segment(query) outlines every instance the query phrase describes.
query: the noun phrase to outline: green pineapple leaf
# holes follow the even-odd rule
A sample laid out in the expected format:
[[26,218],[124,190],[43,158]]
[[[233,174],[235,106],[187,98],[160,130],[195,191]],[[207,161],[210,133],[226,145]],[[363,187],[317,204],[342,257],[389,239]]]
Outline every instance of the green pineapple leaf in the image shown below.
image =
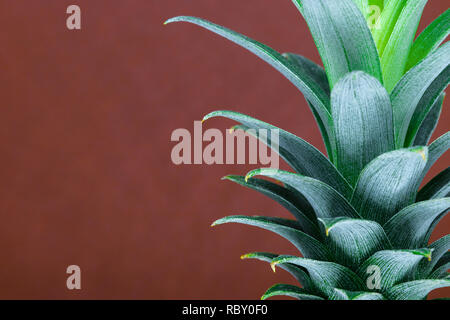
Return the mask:
[[[308,274],[304,268],[291,264],[286,263],[278,266],[289,273],[301,284],[303,288],[309,291],[314,291],[314,287]],[[241,256],[241,259],[255,259],[269,263],[271,263],[273,259],[277,258],[279,255],[271,253],[260,252],[251,253],[247,254]]]
[[418,278],[423,278],[425,277],[430,278],[434,277],[429,275],[432,271],[450,249],[450,235],[446,235],[429,245],[428,248],[432,250],[431,261],[422,260],[419,265],[418,274]]
[[431,249],[417,249],[415,250],[390,250],[378,251],[364,262],[357,273],[362,279],[366,278],[369,267],[377,266],[380,270],[380,283],[381,291],[384,292],[396,284],[407,281],[412,280],[420,262],[424,258],[431,258]]
[[351,185],[355,185],[359,175],[364,167],[377,156],[394,149],[394,132],[392,118],[392,109],[388,93],[378,80],[360,71],[355,71],[344,76],[335,86],[331,95],[331,106],[336,138],[337,150],[336,166]]
[[441,266],[434,270],[432,274],[428,277],[431,279],[442,279],[446,278],[449,274],[448,275],[448,271],[450,268],[450,262],[447,263]]
[[432,261],[430,263],[430,267],[433,268],[439,265],[439,263],[445,261],[445,260],[444,256],[449,254],[448,250],[450,250],[450,235],[447,235],[437,240],[430,245],[429,248],[433,249]]
[[382,225],[390,219],[397,212],[404,207],[414,202],[419,185],[422,178],[423,171],[427,162],[427,147],[413,147],[415,148],[397,150],[382,154],[365,167],[360,176],[355,189],[351,203],[363,218],[375,221]]
[[[270,253],[250,253],[240,258],[270,262],[274,270],[277,265],[294,276],[303,288],[284,284],[274,285],[264,294],[263,299],[279,295],[303,299],[358,300],[411,299],[425,299],[429,292],[439,287],[450,287],[450,234],[428,245],[432,230],[450,209],[450,167],[438,174],[418,192],[419,187],[432,165],[450,148],[450,131],[443,135],[426,147],[437,125],[443,106],[445,90],[450,81],[450,43],[442,44],[450,32],[450,9],[441,15],[414,41],[414,37],[427,0],[292,0],[306,20],[325,68],[300,55],[289,53],[282,54],[265,45],[226,28],[196,17],[175,17],[165,23],[184,21],[198,25],[236,43],[268,63],[282,74],[303,93],[320,130],[329,159],[313,146],[297,136],[266,123],[236,112],[218,111],[209,114],[203,118],[223,117],[240,122],[231,129],[241,129],[265,143],[282,157],[297,173],[271,169],[255,169],[244,176],[228,176],[224,178],[261,193],[276,201],[293,214],[297,221],[271,217],[232,216],[217,220],[214,224],[239,223],[269,230],[289,240],[305,257],[283,256]],[[369,27],[373,22],[374,4],[383,10],[374,27]],[[284,185],[253,177],[257,175],[277,180]],[[380,272],[380,288],[374,273],[377,265]]]
[[223,117],[240,122],[245,126],[249,128],[258,130],[262,129],[271,130],[278,130],[279,138],[279,154],[291,167],[299,173],[309,176],[324,182],[333,187],[345,196],[350,197],[352,191],[351,187],[330,161],[317,149],[302,139],[290,133],[269,124],[246,115],[230,111],[216,111],[204,116],[203,121],[215,117]]
[[292,0],[301,13],[306,21],[314,39],[329,79],[330,87],[333,88],[340,78],[349,72],[359,70],[366,72],[376,78],[381,82],[383,81],[379,58],[376,47],[364,17],[356,5],[350,0]]
[[330,255],[328,250],[322,243],[303,232],[297,221],[279,218],[254,216],[243,216],[239,215],[237,216],[230,216],[215,221],[212,225],[213,226],[230,223],[238,223],[253,226],[274,232],[291,242],[300,252],[303,256],[314,259],[322,260],[326,260],[330,258]]
[[307,58],[301,55],[292,53],[283,53],[282,55],[289,61],[299,69],[297,70],[301,70],[301,73],[306,75],[314,81],[321,89],[326,95],[330,96],[330,87],[326,73],[324,69],[320,66],[314,62]]
[[391,249],[388,238],[383,229],[377,222],[367,220],[344,218],[338,218],[328,219],[319,219],[323,224],[325,228],[327,237],[326,244],[334,258],[339,264],[347,266],[353,270],[356,270],[360,264],[377,251]]
[[392,91],[397,83],[404,74],[408,58],[423,10],[428,0],[416,0],[412,1],[398,1],[399,3],[403,2],[405,3],[399,15],[394,27],[381,55],[381,66],[383,73],[384,84],[388,92]]
[[450,71],[449,62],[450,64],[450,43],[446,43],[413,68],[402,77],[392,92],[391,96],[394,118],[394,126],[396,146],[398,148],[405,146],[409,146],[413,143],[420,126],[439,96],[449,83]]
[[430,279],[426,280],[419,280],[402,283],[395,286],[391,288],[387,291],[387,295],[389,299],[396,300],[422,300],[426,299],[427,295],[432,291],[439,288],[450,287],[450,279],[443,279],[437,280]]
[[443,199],[438,199],[419,202],[411,205],[403,209],[391,218],[384,226],[384,228],[392,244],[396,248],[410,249],[428,245],[429,238],[435,226],[447,213],[450,208],[450,198],[441,198]]
[[410,52],[407,64],[405,72],[414,67],[418,63],[441,45],[443,41],[447,38],[450,33],[450,9],[448,9],[436,19],[418,36],[413,45]]
[[329,106],[329,96],[309,73],[303,73],[303,70],[298,67],[298,64],[293,63],[278,52],[271,48],[265,45],[229,29],[215,24],[200,18],[184,16],[180,16],[167,20],[165,24],[176,22],[188,22],[200,26],[225,38],[250,51],[276,69],[301,91],[314,108],[315,112],[319,115],[323,123],[329,132],[330,121]]
[[318,296],[310,294],[307,290],[298,287],[293,285],[285,284],[276,284],[267,290],[261,298],[261,300],[265,300],[272,297],[277,296],[286,296],[294,298],[300,300],[325,300]]
[[355,218],[359,217],[358,213],[356,212],[343,196],[330,186],[318,180],[289,172],[276,169],[257,169],[250,172],[246,176],[247,180],[257,175],[273,178],[293,188],[304,196],[315,210],[317,217],[324,218],[346,217]]
[[334,296],[334,288],[344,288],[351,291],[360,291],[364,289],[364,284],[359,276],[349,269],[339,264],[327,261],[320,261],[303,258],[292,256],[279,256],[273,260],[271,265],[275,270],[275,266],[287,263],[301,266],[307,270],[313,283],[317,290],[327,297]]
[[245,178],[241,176],[230,175],[223,178],[223,179],[231,181],[243,186],[257,191],[276,201],[286,208],[287,210],[291,212],[296,219],[304,232],[318,240],[320,233],[316,221],[316,217],[313,209],[304,197],[300,194],[269,181],[261,179],[251,179],[245,182]]
[[450,147],[450,132],[447,132],[441,136],[431,143],[428,148],[429,151],[428,156],[428,160],[425,168],[423,174],[424,177],[429,170],[440,157],[446,152],[447,152]]
[[435,270],[446,264],[450,262],[450,252],[445,252],[442,256],[438,261],[434,267]]
[[422,188],[419,192],[417,196],[417,201],[422,201],[435,199],[442,198],[446,197],[450,195],[450,167],[448,167],[443,171],[436,176]]
[[[329,97],[330,93],[330,89],[328,81],[327,76],[323,68],[318,65],[310,60],[300,55],[295,54],[291,53],[284,53],[283,56],[297,66],[300,71],[304,74],[308,74],[321,88]],[[333,162],[335,150],[334,149],[334,139],[333,132],[329,132],[332,126],[324,124],[321,118],[320,113],[319,115],[311,102],[307,100],[309,106],[314,116],[322,136],[330,161]]]
[[367,20],[369,12],[369,0],[353,0],[353,1],[357,6],[362,13],[366,20]]
[[356,292],[340,289],[334,289],[334,294],[330,298],[330,300],[385,300],[384,296],[382,294],[374,292],[361,292],[363,291]]
[[418,146],[428,145],[430,139],[433,133],[437,126],[442,109],[445,96],[443,92],[433,105],[420,126],[415,137],[413,145]]

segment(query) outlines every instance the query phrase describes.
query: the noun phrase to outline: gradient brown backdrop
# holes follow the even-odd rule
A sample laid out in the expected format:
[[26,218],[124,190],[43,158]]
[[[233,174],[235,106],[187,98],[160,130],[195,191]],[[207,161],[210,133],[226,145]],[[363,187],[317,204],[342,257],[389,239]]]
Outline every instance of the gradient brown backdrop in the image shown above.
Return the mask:
[[[295,252],[290,243],[270,233],[238,225],[227,225],[211,229],[209,225],[214,219],[231,214],[261,214],[288,217],[287,213],[273,201],[229,182],[219,181],[222,176],[230,173],[243,174],[253,167],[247,166],[175,166],[170,159],[172,131],[177,128],[192,128],[193,122],[217,107],[238,110],[282,127],[308,140],[323,150],[319,134],[302,95],[285,79],[269,66],[242,49],[208,32],[187,24],[161,25],[166,18],[182,14],[204,17],[253,37],[281,51],[298,52],[319,62],[319,58],[305,22],[289,0],[121,0],[53,0],[1,0],[0,5],[0,101],[0,298],[46,298],[243,299],[257,299],[272,283],[293,281],[283,270],[274,275],[266,263],[240,260],[240,254],[253,251]],[[79,4],[82,10],[82,31],[70,31],[65,28],[66,9],[69,4]],[[82,291],[66,290],[66,266],[78,264],[82,270]],[[427,5],[421,29],[448,7],[448,1],[433,0]],[[450,113],[445,107],[435,138],[447,130]],[[233,123],[223,120],[211,120],[204,126],[225,129]],[[432,238],[448,233],[450,219],[441,222]],[[447,154],[434,168],[433,174],[447,167],[450,159]]]

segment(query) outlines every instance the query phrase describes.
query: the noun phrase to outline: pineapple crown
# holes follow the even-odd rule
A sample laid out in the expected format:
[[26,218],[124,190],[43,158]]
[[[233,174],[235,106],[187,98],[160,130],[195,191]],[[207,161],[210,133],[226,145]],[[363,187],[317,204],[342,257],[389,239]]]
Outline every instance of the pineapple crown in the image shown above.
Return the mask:
[[[303,93],[320,129],[328,157],[304,140],[279,128],[279,155],[291,166],[295,173],[272,169],[253,170],[244,177],[229,175],[225,179],[257,191],[280,203],[294,216],[295,220],[257,216],[232,216],[217,220],[212,224],[239,223],[269,230],[287,239],[298,249],[303,257],[280,255],[261,252],[244,255],[243,259],[257,259],[269,262],[274,270],[278,266],[293,275],[302,287],[279,283],[263,294],[263,299],[278,295],[290,296],[299,299],[343,299],[347,300],[370,299],[425,299],[431,290],[450,286],[450,277],[447,272],[450,264],[450,234],[429,245],[430,233],[450,209],[450,168],[444,170],[418,191],[422,181],[432,165],[449,149],[450,132],[428,144],[443,107],[444,93],[450,78],[450,44],[444,42],[450,31],[450,10],[446,11],[432,23],[415,39],[419,22],[427,0],[408,1],[404,0],[292,0],[308,24],[325,68],[302,56],[290,53],[282,54],[261,43],[228,29],[199,18],[182,16],[170,19],[166,23],[183,21],[198,25],[234,42],[258,56],[279,71]],[[225,117],[239,122],[239,130],[278,128],[246,115],[230,111],[216,111],[205,116],[204,120],[214,117]],[[371,5],[377,5],[381,13],[374,28],[368,26]],[[280,181],[282,185],[255,176],[267,177]]]

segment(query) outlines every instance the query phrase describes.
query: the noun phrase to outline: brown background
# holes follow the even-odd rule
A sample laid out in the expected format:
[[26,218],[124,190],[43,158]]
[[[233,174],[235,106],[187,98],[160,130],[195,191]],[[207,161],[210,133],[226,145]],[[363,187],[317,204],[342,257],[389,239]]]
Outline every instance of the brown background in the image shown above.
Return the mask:
[[[170,158],[172,130],[185,127],[192,131],[193,122],[218,107],[241,111],[280,126],[302,137],[323,149],[317,128],[302,96],[290,83],[270,67],[249,53],[208,32],[187,24],[161,25],[166,18],[182,14],[200,16],[230,27],[283,51],[297,52],[320,62],[305,22],[289,0],[190,0],[103,0],[55,1],[3,0],[0,4],[0,95],[1,99],[0,138],[0,298],[133,298],[256,299],[273,283],[293,281],[283,270],[274,275],[266,263],[239,260],[240,254],[253,251],[295,253],[293,247],[284,240],[270,233],[239,225],[208,227],[213,220],[228,214],[261,214],[288,217],[287,213],[273,201],[228,182],[221,182],[219,178],[228,173],[244,174],[252,166],[174,166]],[[70,31],[65,28],[66,8],[70,4],[80,4],[82,11],[82,31]],[[82,269],[82,290],[77,292],[66,290],[66,266],[77,263]],[[427,5],[421,29],[448,7],[448,1],[433,0]],[[448,130],[449,110],[445,108],[435,137]],[[205,127],[228,128],[233,122],[212,119]],[[448,232],[450,219],[440,222],[433,239]],[[434,168],[433,174],[447,167],[450,158],[447,154]]]

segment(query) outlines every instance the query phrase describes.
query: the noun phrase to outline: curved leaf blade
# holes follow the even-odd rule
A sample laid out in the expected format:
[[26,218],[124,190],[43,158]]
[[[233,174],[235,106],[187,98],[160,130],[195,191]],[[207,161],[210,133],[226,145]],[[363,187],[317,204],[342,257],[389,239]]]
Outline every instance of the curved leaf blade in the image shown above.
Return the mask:
[[[283,56],[294,64],[299,68],[303,74],[308,74],[321,88],[329,97],[330,95],[330,89],[328,81],[327,76],[323,68],[312,61],[300,55],[295,54],[291,53],[284,53]],[[334,138],[332,130],[332,124],[328,124],[324,123],[320,115],[316,110],[310,101],[306,100],[313,114],[318,125],[320,131],[329,157],[331,162],[333,162],[334,144]]]
[[435,266],[434,267],[435,269],[439,268],[444,265],[450,262],[450,252],[445,252],[437,262]]
[[342,195],[328,185],[318,180],[285,171],[274,169],[258,169],[250,172],[246,175],[246,180],[258,175],[269,177],[277,180],[293,188],[304,196],[315,210],[317,217],[323,218],[346,217],[356,218],[360,216],[357,213],[345,199]]
[[317,239],[320,234],[317,224],[312,221],[316,221],[316,219],[314,211],[308,202],[302,195],[266,180],[258,179],[253,179],[246,181],[244,177],[240,176],[230,175],[222,178],[259,192],[274,200],[290,211],[297,220],[302,229],[309,235]]
[[321,260],[325,260],[329,259],[329,253],[326,247],[318,241],[300,230],[300,227],[296,221],[278,218],[253,216],[229,216],[216,221],[211,225],[214,226],[229,223],[238,223],[253,226],[274,232],[291,242],[305,257]]
[[326,95],[330,96],[330,87],[326,73],[324,69],[320,66],[314,62],[307,58],[301,55],[293,53],[283,53],[282,55],[293,64],[297,66],[298,70],[300,70],[302,74],[308,75],[321,89]]
[[197,25],[217,34],[229,40],[251,52],[269,64],[277,70],[284,76],[302,92],[307,100],[311,102],[317,112],[325,125],[329,125],[329,97],[314,80],[308,74],[304,74],[299,70],[297,66],[285,58],[278,52],[271,48],[263,44],[243,35],[229,29],[210,22],[206,20],[195,17],[183,16],[179,16],[166,21],[165,24],[176,22],[187,22]]
[[338,169],[351,185],[355,184],[361,171],[368,163],[381,154],[394,149],[394,136],[392,107],[388,93],[378,80],[360,71],[355,71],[344,76],[335,86],[331,95],[331,107],[335,130],[337,157],[335,162]]
[[417,147],[413,148],[397,150],[382,154],[366,166],[362,172],[357,183],[351,203],[361,216],[369,220],[373,220],[382,225],[390,219],[393,215],[406,206],[414,202],[419,185],[422,178],[422,173],[427,162],[427,147]]
[[369,1],[367,0],[353,0],[353,1],[357,6],[365,18],[366,19],[367,19],[369,12]]
[[387,295],[389,299],[396,300],[422,300],[426,299],[427,295],[432,291],[439,288],[450,287],[450,279],[446,279],[436,280],[428,279],[430,280],[419,280],[407,282],[397,285],[392,288],[388,290]]
[[428,150],[429,148],[429,153],[428,160],[426,166],[424,170],[423,176],[427,175],[426,174],[429,170],[442,155],[446,152],[447,152],[450,147],[450,132],[447,132],[438,138],[429,145]]
[[326,70],[331,88],[333,88],[340,78],[349,72],[359,70],[366,72],[376,78],[381,82],[383,81],[378,53],[369,29],[363,15],[355,4],[350,0],[292,0],[301,13],[306,21],[311,32]]
[[330,296],[330,300],[385,300],[385,299],[382,294],[374,292],[361,292],[363,291],[356,292],[340,289],[335,289],[335,293],[331,298]]
[[384,228],[394,248],[400,248],[411,249],[424,246],[427,246],[431,233],[435,226],[439,221],[447,212],[450,208],[450,198],[444,198],[442,199],[438,199],[419,202],[411,205],[405,208],[392,217],[384,226]]
[[388,92],[391,92],[394,87],[404,74],[408,58],[423,10],[428,0],[416,0],[414,1],[407,1],[402,9],[386,45],[381,56],[381,66],[383,73],[384,84]]
[[410,52],[407,63],[406,70],[407,71],[413,67],[433,51],[438,48],[441,43],[447,38],[450,33],[450,9],[448,9],[436,19],[418,36],[413,45]]
[[440,95],[439,99],[435,102],[421,124],[414,139],[414,141],[412,145],[417,146],[421,146],[428,145],[430,139],[437,126],[441,113],[445,96],[444,93]]
[[428,116],[432,113],[433,109],[439,103],[442,98],[441,96],[445,93],[443,91],[449,83],[450,75],[450,65],[436,78],[428,88],[418,104],[411,119],[406,135],[405,146],[409,146],[413,144],[419,132]]
[[261,298],[261,300],[265,300],[272,297],[277,296],[286,296],[294,298],[300,300],[324,300],[321,297],[311,294],[307,291],[299,287],[287,284],[276,284],[270,288],[265,292]]
[[[310,291],[314,290],[311,280],[305,269],[301,267],[291,264],[285,263],[287,264],[280,265],[280,268],[286,271],[292,275],[300,284],[306,290]],[[241,256],[241,259],[255,259],[269,263],[271,263],[273,259],[277,258],[279,255],[271,253],[257,252],[253,253],[246,254]]]
[[380,286],[382,291],[384,292],[396,284],[407,281],[412,280],[418,267],[420,261],[425,257],[430,258],[431,256],[431,250],[427,249],[418,249],[416,250],[386,250],[377,252],[366,260],[361,266],[357,274],[363,278],[367,277],[367,272],[370,267],[377,266],[380,271]]
[[325,261],[320,261],[291,256],[281,256],[273,260],[272,265],[273,268],[278,265],[288,263],[300,266],[307,270],[316,289],[324,295],[330,297],[334,295],[334,288],[344,288],[353,291],[359,291],[364,288],[364,284],[357,274],[345,267],[336,263]]
[[442,279],[447,277],[448,275],[448,271],[450,268],[450,262],[449,262],[435,269],[431,275],[430,274],[429,278],[434,279]]
[[[449,70],[450,43],[446,43],[426,58],[402,77],[394,89],[391,94],[391,99],[394,117],[394,126],[396,147],[400,148],[404,146],[408,129],[414,133],[420,128],[417,124],[422,122],[431,107],[448,84]],[[409,128],[410,124],[415,122],[416,126]],[[410,139],[411,143],[414,140]]]
[[279,130],[279,155],[295,170],[301,174],[315,178],[328,184],[347,197],[351,195],[352,189],[348,183],[329,160],[317,149],[302,139],[288,132],[264,122],[236,112],[228,111],[216,111],[204,116],[203,121],[215,117],[223,117],[240,122],[247,127],[254,129]]
[[447,197],[450,195],[450,166],[445,169],[436,176],[422,188],[419,192],[417,196],[417,201],[422,201],[435,199]]
[[450,235],[447,235],[437,240],[427,247],[432,250],[432,254],[431,261],[422,261],[419,266],[418,273],[418,278],[433,278],[433,275],[431,275],[433,268],[446,259],[442,259],[447,253],[450,248]]
[[343,218],[336,218],[332,219],[319,219],[325,227],[327,236],[326,240],[326,244],[337,263],[348,267],[355,271],[362,262],[363,262],[375,252],[391,248],[389,241],[382,227],[377,223],[373,221],[357,219]]

